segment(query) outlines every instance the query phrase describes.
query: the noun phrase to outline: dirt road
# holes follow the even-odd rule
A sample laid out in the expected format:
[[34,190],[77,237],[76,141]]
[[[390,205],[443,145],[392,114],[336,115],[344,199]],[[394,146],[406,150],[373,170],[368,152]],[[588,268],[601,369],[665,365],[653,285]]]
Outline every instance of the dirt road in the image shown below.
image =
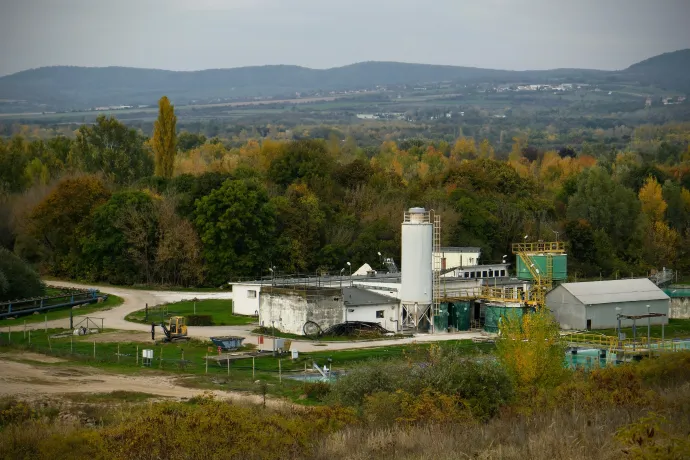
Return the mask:
[[[37,395],[75,393],[109,393],[115,391],[124,391],[145,393],[160,396],[180,399],[193,397],[205,393],[210,393],[220,399],[240,400],[259,404],[263,401],[260,396],[247,393],[202,390],[184,387],[176,384],[173,378],[165,376],[130,376],[109,373],[96,368],[81,366],[70,367],[58,366],[34,365],[25,361],[33,361],[45,363],[55,363],[57,359],[36,354],[25,353],[21,354],[0,354],[0,396],[8,395],[33,398]],[[271,399],[270,404],[285,404]],[[24,362],[18,362],[14,360],[19,359]]]
[[[104,327],[108,329],[115,329],[146,332],[150,332],[150,325],[129,322],[124,319],[130,313],[145,308],[146,304],[153,306],[168,302],[174,302],[189,299],[232,299],[232,292],[185,292],[130,289],[117,287],[102,287],[70,282],[50,281],[51,285],[67,287],[86,288],[95,288],[119,296],[125,301],[118,307],[91,314],[92,317],[103,318]],[[482,334],[471,332],[454,333],[430,335],[426,334],[418,334],[411,338],[401,339],[369,341],[315,342],[307,340],[292,340],[292,349],[303,352],[380,347],[425,342],[479,338]],[[205,339],[216,336],[230,335],[244,337],[246,343],[258,344],[258,337],[251,332],[256,326],[251,324],[242,326],[227,326],[189,327],[188,332],[191,337]],[[47,322],[49,328],[68,328],[70,319],[66,318]],[[40,329],[45,326],[42,322],[26,326],[35,329]],[[21,330],[24,326],[15,326],[13,330]],[[81,317],[75,316],[75,323]],[[157,335],[162,332],[157,329]]]

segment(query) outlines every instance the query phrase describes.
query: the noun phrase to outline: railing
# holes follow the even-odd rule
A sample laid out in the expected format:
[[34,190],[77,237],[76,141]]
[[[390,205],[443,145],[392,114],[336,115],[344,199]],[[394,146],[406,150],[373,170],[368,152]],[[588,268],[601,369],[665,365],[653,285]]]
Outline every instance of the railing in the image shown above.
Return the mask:
[[11,316],[22,315],[59,308],[78,305],[86,303],[92,303],[97,301],[99,297],[104,297],[96,290],[91,290],[72,289],[61,295],[23,299],[5,302],[0,303],[0,318],[10,317]]
[[522,252],[539,254],[552,253],[560,254],[565,252],[565,243],[560,241],[558,242],[532,242],[512,243],[512,252],[515,254]]

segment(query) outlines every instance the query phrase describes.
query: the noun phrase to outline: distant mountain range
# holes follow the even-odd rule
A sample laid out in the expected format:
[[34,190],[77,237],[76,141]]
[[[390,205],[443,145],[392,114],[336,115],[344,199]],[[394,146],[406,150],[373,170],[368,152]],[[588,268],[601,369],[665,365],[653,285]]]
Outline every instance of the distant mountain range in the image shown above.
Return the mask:
[[303,93],[372,88],[378,85],[419,85],[443,82],[470,83],[488,82],[495,83],[531,83],[552,82],[605,83],[631,82],[642,85],[652,85],[671,90],[690,92],[690,48],[657,56],[638,63],[620,71],[606,71],[582,69],[559,69],[543,71],[510,71],[465,67],[385,62],[366,62],[324,70],[316,70],[297,66],[281,65],[195,71],[174,71],[117,67],[94,68],[63,66],[38,68],[0,77],[0,100],[21,100],[33,105],[42,104],[48,109],[64,110],[117,105],[155,104],[160,96],[167,95],[178,105],[215,98],[278,97],[293,97],[296,92]]

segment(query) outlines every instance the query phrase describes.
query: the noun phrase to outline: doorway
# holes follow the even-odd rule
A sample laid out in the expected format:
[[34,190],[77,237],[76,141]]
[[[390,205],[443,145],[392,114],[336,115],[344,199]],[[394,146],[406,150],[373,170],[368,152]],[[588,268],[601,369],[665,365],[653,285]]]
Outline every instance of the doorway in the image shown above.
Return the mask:
[[586,322],[586,329],[589,331],[591,331],[592,324],[592,320],[591,319],[587,319]]

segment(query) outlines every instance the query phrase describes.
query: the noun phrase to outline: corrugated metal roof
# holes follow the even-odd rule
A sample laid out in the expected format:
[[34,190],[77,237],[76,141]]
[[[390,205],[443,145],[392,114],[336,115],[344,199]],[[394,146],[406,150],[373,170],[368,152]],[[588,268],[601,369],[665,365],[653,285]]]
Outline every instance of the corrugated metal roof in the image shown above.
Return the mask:
[[669,298],[666,294],[647,278],[629,279],[571,283],[564,283],[560,285],[567,290],[581,302],[588,305],[653,300],[665,300]]
[[343,290],[344,302],[346,306],[355,306],[378,305],[397,304],[399,301],[395,298],[383,295],[364,289],[357,287],[345,287]]

